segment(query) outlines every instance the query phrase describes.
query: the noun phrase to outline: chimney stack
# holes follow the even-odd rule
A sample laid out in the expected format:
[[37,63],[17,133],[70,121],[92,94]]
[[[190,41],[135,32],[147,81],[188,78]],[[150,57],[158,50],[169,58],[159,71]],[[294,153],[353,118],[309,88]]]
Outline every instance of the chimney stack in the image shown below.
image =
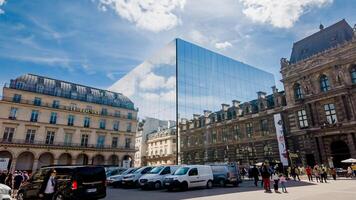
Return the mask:
[[264,99],[266,97],[266,93],[261,91],[259,91],[258,93],[257,91],[258,97],[258,99]]
[[233,100],[232,103],[233,107],[237,107],[236,108],[240,107],[240,104],[241,102],[237,100]]
[[223,111],[227,111],[229,107],[229,104],[220,104],[222,105],[222,109]]
[[207,117],[205,118],[209,117],[209,116],[211,113],[211,111],[209,110],[204,110],[204,117]]

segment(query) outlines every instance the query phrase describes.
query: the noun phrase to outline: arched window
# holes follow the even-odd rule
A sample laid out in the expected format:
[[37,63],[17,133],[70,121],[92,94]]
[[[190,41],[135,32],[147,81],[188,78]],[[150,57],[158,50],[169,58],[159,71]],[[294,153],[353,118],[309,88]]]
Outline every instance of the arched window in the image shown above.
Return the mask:
[[356,66],[353,66],[351,70],[351,75],[352,83],[355,84],[356,82]]
[[320,78],[320,88],[322,92],[326,92],[326,91],[330,90],[330,86],[328,78],[326,75],[322,75]]
[[294,95],[296,100],[299,100],[303,98],[301,86],[299,83],[296,83],[294,86]]

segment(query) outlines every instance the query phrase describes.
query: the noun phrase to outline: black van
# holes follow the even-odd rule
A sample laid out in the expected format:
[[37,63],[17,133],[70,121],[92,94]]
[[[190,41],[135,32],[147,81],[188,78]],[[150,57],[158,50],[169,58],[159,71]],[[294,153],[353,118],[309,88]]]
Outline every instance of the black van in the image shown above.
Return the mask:
[[55,193],[54,199],[61,200],[61,199],[70,200],[77,200],[88,199],[92,200],[104,198],[106,197],[106,176],[104,167],[92,166],[52,166],[50,167],[44,167],[35,172],[29,180],[29,181],[21,186],[18,195],[18,200],[29,199],[39,199],[39,191],[46,175],[53,169],[57,172],[56,176],[58,181],[56,195]]

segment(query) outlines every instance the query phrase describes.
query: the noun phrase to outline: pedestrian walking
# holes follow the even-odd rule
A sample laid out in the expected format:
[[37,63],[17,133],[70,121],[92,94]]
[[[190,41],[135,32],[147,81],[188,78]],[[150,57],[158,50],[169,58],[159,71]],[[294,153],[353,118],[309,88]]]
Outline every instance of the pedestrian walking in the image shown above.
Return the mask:
[[253,177],[255,186],[257,187],[257,184],[259,180],[259,171],[256,166],[255,164],[254,166],[251,170],[251,177]]
[[13,174],[10,172],[9,171],[5,180],[5,184],[11,188],[13,188],[12,181],[13,183]]
[[266,165],[264,165],[262,169],[262,173],[261,174],[262,178],[265,191],[266,192],[271,192],[270,183],[270,179],[271,175]]
[[325,166],[322,170],[321,178],[323,182],[327,183],[327,172]]
[[50,171],[49,172],[45,178],[40,189],[39,193],[39,197],[44,199],[45,200],[52,200],[57,188],[55,187],[57,186],[56,171],[54,170]]
[[320,176],[318,168],[318,166],[315,166],[313,170],[314,176],[315,176],[316,182],[320,182]]
[[335,168],[331,168],[330,170],[330,174],[333,178],[333,180],[336,180],[336,169]]
[[285,185],[287,181],[286,178],[287,177],[282,174],[280,174],[279,177],[279,181],[281,185],[282,192],[287,193],[287,190]]
[[18,171],[17,173],[16,171],[13,179],[13,197],[16,198],[17,196],[18,191],[21,185],[23,180],[23,176],[22,176],[21,172]]
[[274,182],[274,189],[275,193],[280,193],[278,190],[279,177],[276,171],[275,171],[272,176],[272,178]]
[[350,165],[347,169],[347,177],[348,177],[352,178],[353,174],[353,172],[351,167]]
[[305,169],[309,182],[313,181],[312,172],[312,170],[310,166],[306,166],[308,167]]

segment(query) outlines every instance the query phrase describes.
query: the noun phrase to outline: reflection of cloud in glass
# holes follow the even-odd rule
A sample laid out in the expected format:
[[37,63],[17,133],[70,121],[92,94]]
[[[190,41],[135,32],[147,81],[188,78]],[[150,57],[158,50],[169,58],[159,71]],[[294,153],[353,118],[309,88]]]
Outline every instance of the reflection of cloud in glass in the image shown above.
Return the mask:
[[119,91],[129,97],[138,106],[140,117],[151,117],[174,120],[175,118],[176,78],[176,66],[175,41],[173,41],[148,60],[144,62],[134,69],[125,76],[110,87],[110,90]]

